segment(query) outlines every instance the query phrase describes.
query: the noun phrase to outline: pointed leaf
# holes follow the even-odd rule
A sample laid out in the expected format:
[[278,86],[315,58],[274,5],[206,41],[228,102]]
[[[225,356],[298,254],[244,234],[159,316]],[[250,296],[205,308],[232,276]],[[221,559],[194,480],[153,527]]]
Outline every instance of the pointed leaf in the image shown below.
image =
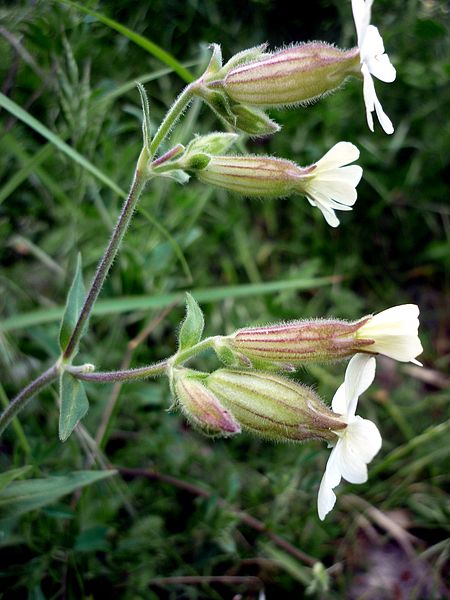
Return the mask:
[[209,46],[213,50],[211,57],[206,73],[213,74],[217,73],[222,66],[222,55],[221,48],[219,44],[214,43]]
[[89,404],[84,387],[83,383],[64,371],[60,380],[60,407],[59,430],[59,436],[62,442],[66,441],[79,421],[84,417],[88,410]]
[[203,314],[198,304],[191,294],[186,293],[186,316],[179,331],[179,350],[183,350],[191,347],[198,343],[202,336],[204,325],[204,319]]
[[110,470],[108,471],[76,471],[63,476],[57,476],[39,479],[33,479],[22,481],[16,481],[12,483],[0,493],[0,511],[1,517],[17,517],[19,515],[55,502],[57,499],[78,489],[114,475],[116,471]]
[[69,341],[74,328],[78,319],[85,295],[84,282],[83,284],[82,274],[81,255],[78,254],[75,273],[67,298],[66,304],[61,324],[59,340],[61,350],[64,352],[67,347]]
[[151,136],[151,132],[150,113],[148,97],[144,87],[140,82],[136,83],[140,95],[143,115],[143,121],[142,125],[143,135],[143,143],[148,152],[150,152]]

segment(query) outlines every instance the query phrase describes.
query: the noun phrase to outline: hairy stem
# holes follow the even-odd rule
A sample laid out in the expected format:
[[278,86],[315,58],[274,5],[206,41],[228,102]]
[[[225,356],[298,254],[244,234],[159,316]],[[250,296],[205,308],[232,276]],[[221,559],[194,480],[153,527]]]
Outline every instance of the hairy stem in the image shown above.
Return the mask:
[[154,136],[150,146],[150,151],[151,157],[153,157],[161,144],[176,122],[193,98],[194,92],[194,88],[192,84],[190,84],[183,90],[167,113]]
[[121,382],[138,380],[152,377],[156,377],[165,374],[166,370],[169,365],[169,360],[164,360],[153,365],[138,368],[114,371],[84,373],[74,370],[77,368],[68,367],[67,371],[76,378],[85,381],[99,383]]
[[174,356],[172,360],[174,366],[182,364],[198,354],[212,347],[217,336],[211,336],[199,342],[193,346],[182,351],[177,352]]
[[89,318],[91,312],[101,290],[110,268],[113,262],[131,219],[138,200],[147,180],[140,166],[142,159],[142,152],[135,173],[132,185],[128,196],[124,203],[107,247],[98,265],[97,270],[91,283],[87,293],[76,324],[67,345],[63,355],[64,360],[69,361],[75,353],[79,341],[83,333],[83,329]]
[[74,377],[84,381],[99,383],[122,382],[139,380],[158,376],[166,374],[169,368],[182,364],[213,345],[215,337],[210,337],[203,340],[197,344],[183,351],[179,352],[172,357],[151,365],[132,369],[127,369],[114,371],[96,372],[83,372],[78,366],[69,366],[65,369]]
[[12,400],[4,411],[0,416],[0,436],[13,419],[26,405],[31,398],[39,391],[47,386],[58,377],[58,366],[55,364],[29,384]]

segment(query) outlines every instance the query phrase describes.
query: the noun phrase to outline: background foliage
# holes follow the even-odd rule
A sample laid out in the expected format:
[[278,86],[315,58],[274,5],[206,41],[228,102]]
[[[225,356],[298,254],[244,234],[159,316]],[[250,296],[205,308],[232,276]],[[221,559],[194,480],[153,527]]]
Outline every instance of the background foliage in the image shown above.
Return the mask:
[[[261,202],[211,190],[194,181],[184,187],[160,181],[147,190],[102,295],[101,311],[93,318],[79,358],[104,369],[146,364],[174,353],[177,326],[183,316],[182,290],[196,290],[205,310],[207,334],[227,333],[245,324],[328,315],[350,319],[406,301],[420,305],[425,369],[379,360],[376,383],[362,399],[361,414],[377,422],[385,440],[365,486],[341,486],[337,507],[323,524],[316,516],[317,489],[328,453],[322,444],[272,445],[246,435],[227,441],[212,441],[191,430],[180,415],[166,411],[171,402],[166,381],[88,388],[92,407],[81,428],[63,445],[57,439],[58,414],[54,389],[41,394],[2,439],[0,461],[6,493],[0,501],[0,597],[22,598],[255,598],[263,588],[267,597],[297,598],[305,592],[328,598],[447,598],[445,582],[448,553],[448,392],[448,280],[450,217],[447,188],[450,147],[447,122],[449,59],[448,12],[444,1],[377,0],[373,12],[399,76],[395,84],[376,86],[384,106],[397,128],[392,137],[366,129],[360,83],[349,80],[344,89],[312,106],[273,114],[284,126],[275,138],[245,142],[246,149],[292,158],[304,166],[316,160],[339,139],[353,141],[360,149],[364,176],[355,210],[342,216],[340,228],[332,231],[301,197]],[[184,83],[159,58],[96,19],[62,3],[43,1],[4,3],[0,8],[0,90],[103,173],[103,183],[7,110],[0,112],[0,311],[1,403],[58,356],[56,308],[63,306],[79,250],[82,254],[86,281],[92,275],[122,201],[113,184],[126,191],[140,147],[140,108],[134,80],[146,82],[155,128]],[[158,0],[136,3],[113,1],[83,3],[158,44],[196,75],[208,61],[207,42],[220,42],[225,56],[267,40],[272,47],[310,39],[322,39],[347,48],[356,43],[349,2],[327,1],[289,6],[270,0],[239,2]],[[195,103],[171,138],[173,143],[221,127],[205,107]],[[343,364],[300,371],[298,378],[314,385],[329,400],[343,377]],[[112,465],[122,472],[76,492],[77,472],[93,469],[93,480]],[[40,479],[39,498],[25,508],[17,500],[22,480]],[[212,370],[218,363],[208,354],[197,365]],[[329,591],[323,573],[311,566],[320,560],[328,570]],[[139,306],[129,301],[136,295],[144,297]]]

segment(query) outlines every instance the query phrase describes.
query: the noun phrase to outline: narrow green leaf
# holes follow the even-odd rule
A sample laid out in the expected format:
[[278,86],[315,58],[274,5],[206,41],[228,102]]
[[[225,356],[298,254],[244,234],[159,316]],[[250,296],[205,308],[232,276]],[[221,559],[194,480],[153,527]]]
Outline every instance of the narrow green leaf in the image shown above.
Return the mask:
[[28,465],[23,467],[19,468],[12,469],[0,474],[0,491],[7,487],[11,482],[20,477],[26,473],[32,468]]
[[114,475],[117,471],[111,470],[106,471],[75,471],[63,476],[57,476],[46,478],[21,481],[16,481],[12,483],[0,493],[0,513],[3,518],[7,518],[16,517],[24,513],[43,507],[56,501],[57,499],[78,489]]
[[62,442],[66,441],[79,421],[84,417],[88,410],[89,404],[84,387],[83,383],[67,373],[62,372],[60,382],[60,407],[59,430],[59,436]]
[[62,352],[64,352],[66,348],[78,319],[85,295],[85,290],[82,275],[82,269],[81,254],[78,254],[74,277],[68,294],[60,329],[59,342]]
[[0,107],[5,109],[27,125],[33,129],[53,144],[70,158],[81,166],[95,177],[106,185],[121,197],[126,197],[126,193],[113,181],[106,175],[85,158],[39,121],[6,96],[0,92]]
[[143,142],[144,146],[150,154],[151,134],[151,130],[150,111],[148,97],[144,87],[139,81],[136,84],[140,95],[143,115],[142,130],[143,128]]
[[136,33],[120,23],[98,12],[70,0],[58,0],[62,3],[77,9],[95,18],[124,36],[137,45],[141,47],[161,61],[169,66],[187,83],[192,82],[194,78],[190,72],[169,53],[150,40],[141,35]]
[[179,333],[179,349],[183,350],[191,347],[198,343],[201,339],[204,327],[204,318],[203,313],[198,304],[190,293],[186,292],[186,316],[181,326]]
[[[209,288],[201,288],[193,291],[198,301],[202,303],[208,303],[220,301],[229,298],[255,297],[282,292],[289,290],[310,290],[333,284],[337,281],[336,276],[313,277],[309,276],[287,280],[279,280],[254,284],[246,284],[231,286],[221,286]],[[183,299],[183,292],[172,293],[152,296],[148,295],[125,297],[108,300],[99,300],[94,307],[92,314],[99,316],[142,310],[160,309]],[[0,322],[0,331],[6,332],[46,323],[57,321],[62,317],[63,309],[59,308],[32,311],[23,314],[15,315]]]

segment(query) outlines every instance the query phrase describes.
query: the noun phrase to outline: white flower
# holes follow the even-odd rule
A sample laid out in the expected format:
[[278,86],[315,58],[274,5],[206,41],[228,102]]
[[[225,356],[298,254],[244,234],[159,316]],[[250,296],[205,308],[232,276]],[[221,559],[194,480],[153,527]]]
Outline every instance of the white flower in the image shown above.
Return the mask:
[[418,321],[419,309],[417,305],[407,304],[390,308],[370,318],[356,333],[357,339],[365,339],[374,340],[375,343],[368,345],[364,350],[385,355],[402,362],[411,362],[423,366],[415,358],[423,352],[423,349],[418,335],[419,319]]
[[359,158],[359,149],[349,142],[340,142],[335,145],[314,165],[307,169],[311,171],[302,185],[302,191],[306,196],[311,205],[319,208],[328,224],[333,227],[339,226],[339,221],[335,214],[334,210],[351,210],[357,198],[356,188],[362,176],[362,167],[355,165],[345,166]]
[[347,423],[347,428],[335,432],[339,439],[331,452],[320,486],[318,496],[318,514],[322,521],[334,506],[336,499],[333,489],[339,484],[342,478],[351,483],[357,484],[366,482],[368,478],[367,465],[379,451],[382,443],[381,436],[378,429],[374,423],[355,415],[359,395],[369,387],[375,377],[375,358],[362,354],[357,354],[350,361],[347,368],[344,382],[338,389],[332,401],[332,407],[333,411],[342,415],[342,419]]
[[372,75],[384,82],[390,83],[396,79],[396,71],[385,52],[383,41],[378,29],[370,24],[372,0],[352,0],[352,8],[360,53],[361,70],[363,77],[363,91],[367,120],[370,130],[374,131],[372,112],[375,110],[379,121],[384,131],[389,134],[393,134],[394,128],[389,118],[384,112],[376,94]]

